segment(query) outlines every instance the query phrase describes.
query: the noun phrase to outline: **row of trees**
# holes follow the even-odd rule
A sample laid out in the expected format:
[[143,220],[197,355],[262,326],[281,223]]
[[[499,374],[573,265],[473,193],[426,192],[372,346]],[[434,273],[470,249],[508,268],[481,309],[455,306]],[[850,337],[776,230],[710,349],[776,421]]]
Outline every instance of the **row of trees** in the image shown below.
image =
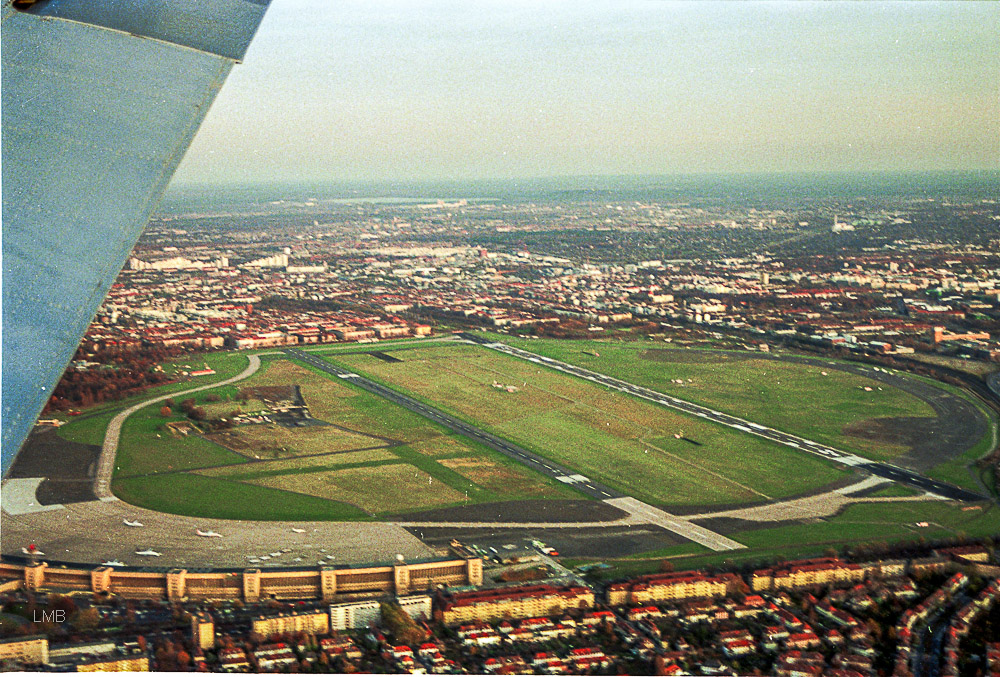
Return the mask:
[[153,370],[157,364],[183,353],[180,348],[169,348],[161,346],[143,346],[131,348],[101,348],[90,354],[80,347],[73,359],[99,363],[99,365],[82,371],[72,368],[66,371],[54,390],[44,411],[62,411],[74,408],[83,408],[104,402],[120,399],[148,387],[170,382],[174,378],[160,371]]

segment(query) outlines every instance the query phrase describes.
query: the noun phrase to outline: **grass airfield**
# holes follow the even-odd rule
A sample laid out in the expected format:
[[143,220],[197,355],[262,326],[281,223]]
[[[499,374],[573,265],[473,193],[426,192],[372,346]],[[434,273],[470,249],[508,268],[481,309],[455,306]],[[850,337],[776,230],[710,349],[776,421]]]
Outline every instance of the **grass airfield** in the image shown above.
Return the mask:
[[[112,490],[121,498],[136,505],[185,515],[255,519],[368,519],[400,512],[504,500],[579,498],[575,491],[443,429],[411,412],[291,361],[270,358],[259,373],[242,383],[241,387],[298,385],[313,417],[326,424],[291,429],[277,424],[247,425],[201,435],[178,435],[170,431],[165,424],[185,420],[177,411],[165,418],[156,406],[135,413],[123,427]],[[224,408],[240,408],[236,387],[223,387],[194,395],[197,405],[214,396],[221,398]]]
[[934,417],[933,409],[915,396],[864,377],[830,368],[776,361],[751,352],[729,352],[674,348],[663,342],[551,341],[501,337],[510,345],[564,361],[741,417],[754,422],[795,434],[876,460],[890,460],[905,452],[906,448],[890,440],[868,440],[845,432],[845,428],[869,419],[904,417]]
[[848,472],[822,459],[649,403],[481,347],[459,344],[438,344],[392,352],[399,362],[388,362],[367,354],[339,354],[332,358],[340,365],[384,383],[627,494],[655,505],[678,506],[754,503],[791,496],[843,479]]
[[[496,503],[584,502],[582,494],[396,405],[281,356],[263,356],[264,368],[244,383],[194,394],[195,403],[218,415],[239,406],[239,388],[298,385],[312,416],[327,425],[292,428],[266,424],[244,426],[203,435],[175,435],[165,425],[184,420],[177,409],[165,418],[156,405],[137,412],[125,424],[116,464],[113,492],[128,503],[181,515],[254,520],[379,520],[405,514],[490,506]],[[459,343],[411,343],[346,346],[316,351],[335,363],[381,382],[644,501],[684,514],[779,501],[851,481],[850,471],[815,457],[483,348]],[[505,342],[879,460],[898,458],[907,448],[890,439],[867,439],[851,434],[852,427],[874,418],[932,417],[935,413],[917,397],[858,375],[743,355],[670,348],[655,342],[554,341],[503,338]],[[727,532],[751,548],[734,557],[805,555],[850,543],[997,533],[990,506],[968,509],[939,501],[919,501],[854,505],[835,515],[788,524],[774,523]],[[695,544],[685,543],[615,561],[615,572],[642,571],[666,557],[695,566],[734,558],[708,553]],[[106,422],[121,403],[59,429],[59,434],[89,444],[100,443]],[[246,363],[243,355],[220,353],[205,357],[220,373],[240,371]],[[875,492],[885,498],[912,498],[912,493],[892,485]],[[385,361],[367,353],[389,353],[400,362]]]

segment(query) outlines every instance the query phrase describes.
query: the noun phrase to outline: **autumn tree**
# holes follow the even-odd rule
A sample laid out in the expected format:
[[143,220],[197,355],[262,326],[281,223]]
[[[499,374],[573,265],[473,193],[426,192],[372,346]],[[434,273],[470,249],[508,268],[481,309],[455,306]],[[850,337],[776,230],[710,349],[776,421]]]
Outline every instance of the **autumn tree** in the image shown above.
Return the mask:
[[98,611],[95,607],[91,607],[78,610],[70,616],[70,624],[76,629],[82,632],[92,630],[99,626],[100,618]]

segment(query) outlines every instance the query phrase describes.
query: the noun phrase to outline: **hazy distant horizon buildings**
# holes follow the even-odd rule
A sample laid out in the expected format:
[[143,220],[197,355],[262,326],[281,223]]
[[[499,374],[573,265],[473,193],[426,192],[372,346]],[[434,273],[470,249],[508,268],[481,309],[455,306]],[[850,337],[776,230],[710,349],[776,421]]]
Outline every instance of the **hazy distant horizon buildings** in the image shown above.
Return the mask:
[[128,264],[130,270],[136,271],[147,270],[194,269],[217,268],[224,268],[229,267],[229,258],[223,255],[211,261],[193,260],[180,256],[152,261],[145,261],[135,257],[130,257]]
[[[1000,4],[968,2],[727,2],[703,3],[596,0],[568,8],[548,3],[480,2],[451,4],[297,0],[272,5],[242,67],[221,91],[177,173],[176,184],[232,184],[292,181],[525,180],[535,177],[797,172],[976,170],[993,169],[1000,154],[1000,102],[994,92],[1000,61]],[[465,195],[434,195],[424,208],[440,208]]]

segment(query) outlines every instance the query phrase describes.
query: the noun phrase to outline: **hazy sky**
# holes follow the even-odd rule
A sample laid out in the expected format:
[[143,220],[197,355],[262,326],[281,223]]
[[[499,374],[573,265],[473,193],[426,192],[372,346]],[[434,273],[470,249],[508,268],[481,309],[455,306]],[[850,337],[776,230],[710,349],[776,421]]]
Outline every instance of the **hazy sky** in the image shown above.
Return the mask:
[[179,170],[175,182],[509,178],[570,175],[782,171],[996,169],[1000,164],[1000,2],[795,2],[755,3],[579,1],[430,2],[363,0],[274,0],[243,64],[234,68]]

